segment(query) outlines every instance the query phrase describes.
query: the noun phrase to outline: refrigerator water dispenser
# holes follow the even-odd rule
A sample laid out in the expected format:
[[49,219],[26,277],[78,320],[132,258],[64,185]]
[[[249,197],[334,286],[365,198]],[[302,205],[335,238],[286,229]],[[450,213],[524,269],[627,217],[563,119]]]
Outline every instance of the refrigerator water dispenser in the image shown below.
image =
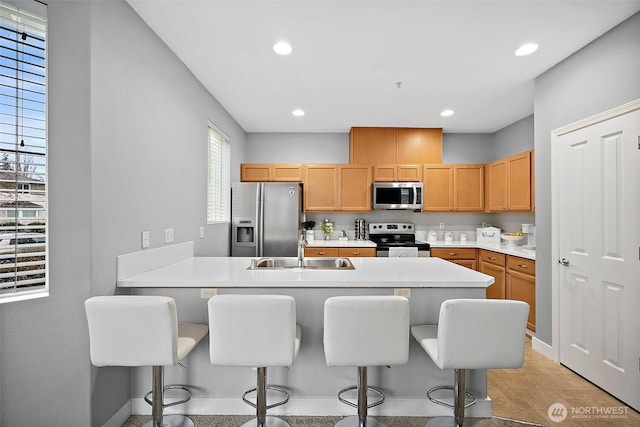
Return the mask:
[[238,246],[255,246],[255,227],[254,222],[252,218],[234,218],[234,244]]

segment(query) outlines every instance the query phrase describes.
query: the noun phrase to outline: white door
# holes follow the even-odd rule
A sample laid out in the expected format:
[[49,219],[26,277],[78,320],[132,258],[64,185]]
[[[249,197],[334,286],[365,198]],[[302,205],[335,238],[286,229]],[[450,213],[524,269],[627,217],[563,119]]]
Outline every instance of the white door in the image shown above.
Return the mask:
[[560,362],[593,382],[635,409],[640,409],[640,154],[640,109],[557,137],[554,158],[558,190],[557,233],[554,237],[558,255]]

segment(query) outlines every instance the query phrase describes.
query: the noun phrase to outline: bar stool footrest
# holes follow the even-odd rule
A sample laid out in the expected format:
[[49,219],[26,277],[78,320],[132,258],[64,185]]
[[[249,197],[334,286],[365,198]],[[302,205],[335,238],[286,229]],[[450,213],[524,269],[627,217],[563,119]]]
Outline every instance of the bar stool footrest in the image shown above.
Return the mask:
[[[367,387],[367,391],[376,394],[380,399],[372,403],[368,403],[367,406],[368,409],[382,404],[385,400],[385,395],[379,390],[375,388],[371,387]],[[351,386],[338,391],[338,397],[339,401],[352,407],[358,408],[358,405],[343,398],[342,395],[344,393],[351,390],[357,390],[357,386]]]
[[[289,400],[289,393],[285,390],[281,388],[273,386],[266,386],[266,390],[271,390],[281,394],[284,396],[284,399],[282,400],[266,406],[267,410],[272,408],[286,404]],[[246,391],[242,396],[242,400],[247,404],[254,408],[258,408],[256,404],[246,398],[248,394],[253,392],[257,392],[257,388],[253,388]]]
[[[187,397],[181,400],[173,402],[167,403],[163,403],[163,408],[165,408],[185,403],[191,399],[192,395],[190,389],[185,386],[179,385],[169,385],[164,387],[163,386],[163,391],[170,390],[174,390],[176,389],[184,391],[187,393]],[[150,391],[144,397],[144,399],[148,404],[153,405],[152,396],[154,392]]]
[[[434,403],[450,408],[454,408],[454,405],[438,399],[431,396],[432,393],[439,390],[447,390],[454,391],[454,386],[437,386],[432,388],[427,391],[427,398]],[[466,397],[470,398],[471,400],[470,402],[466,403],[464,407],[465,409],[471,406],[476,403],[476,399],[474,395],[468,392],[465,392]]]

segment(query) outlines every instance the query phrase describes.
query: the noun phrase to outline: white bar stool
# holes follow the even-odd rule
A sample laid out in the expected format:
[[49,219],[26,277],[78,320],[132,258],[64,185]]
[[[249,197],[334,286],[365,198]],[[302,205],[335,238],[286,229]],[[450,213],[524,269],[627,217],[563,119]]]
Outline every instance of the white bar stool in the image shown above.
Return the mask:
[[[182,415],[163,416],[163,408],[187,402],[191,397],[191,391],[184,386],[164,386],[164,366],[177,364],[208,334],[207,324],[178,322],[175,302],[172,298],[159,296],[97,296],[84,301],[88,323],[91,361],[96,366],[153,366],[152,391],[145,396],[145,400],[152,405],[152,421],[145,424],[145,427],[177,426],[186,427],[195,425],[191,419]],[[180,389],[187,392],[187,397],[182,400],[164,404],[164,393],[165,389]]]
[[[526,302],[510,300],[456,299],[444,301],[441,306],[438,325],[418,325],[410,328],[414,337],[440,369],[455,369],[454,386],[439,386],[431,388],[426,394],[432,402],[454,409],[454,417],[434,417],[426,422],[425,427],[464,426],[464,410],[475,403],[475,398],[466,391],[465,378],[466,369],[489,369],[518,368],[522,366],[524,361],[524,345],[529,306]],[[452,389],[454,393],[453,405],[432,397],[432,393],[442,389]],[[472,400],[467,403],[467,396]]]
[[[242,427],[290,427],[288,423],[280,418],[266,415],[266,410],[287,403],[290,395],[283,389],[266,385],[266,367],[289,367],[293,365],[299,352],[301,336],[301,328],[296,323],[296,309],[294,297],[279,295],[225,295],[213,296],[208,302],[210,337],[210,359],[212,364],[218,366],[257,367],[257,387],[245,392],[242,397],[243,401],[256,409],[256,418],[245,423]],[[284,396],[282,401],[267,405],[266,389],[276,391]],[[256,404],[246,398],[247,394],[256,391]]]
[[[358,409],[358,415],[344,418],[335,425],[342,427],[358,426],[363,427],[374,427],[385,426],[382,422],[367,416],[368,409],[384,402],[384,395],[381,391],[367,386],[367,366],[403,365],[408,361],[409,338],[409,299],[398,296],[339,296],[326,299],[324,307],[324,347],[326,362],[329,367],[346,366],[358,368],[358,384],[341,390],[337,395],[340,401]],[[342,398],[344,391],[357,390],[357,405]],[[367,397],[368,390],[379,396],[379,400],[368,404]]]

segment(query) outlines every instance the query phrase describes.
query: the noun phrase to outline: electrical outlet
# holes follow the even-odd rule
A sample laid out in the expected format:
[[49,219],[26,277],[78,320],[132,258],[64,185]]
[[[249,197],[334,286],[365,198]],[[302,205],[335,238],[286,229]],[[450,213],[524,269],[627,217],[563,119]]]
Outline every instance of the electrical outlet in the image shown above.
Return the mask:
[[165,243],[170,243],[174,241],[174,229],[172,228],[166,228],[165,231]]
[[402,296],[408,298],[412,297],[411,296],[411,289],[409,288],[395,288],[394,291],[394,295],[397,296]]
[[141,234],[141,246],[144,250],[144,248],[148,248],[150,245],[150,236],[149,231],[143,231]]
[[203,299],[207,299],[212,297],[218,294],[218,289],[216,288],[202,288],[201,291],[201,298]]
[[205,236],[205,229],[204,227],[200,227],[200,239],[203,239]]
[[445,223],[443,222],[441,222],[439,226],[439,227],[442,231],[445,227]]

